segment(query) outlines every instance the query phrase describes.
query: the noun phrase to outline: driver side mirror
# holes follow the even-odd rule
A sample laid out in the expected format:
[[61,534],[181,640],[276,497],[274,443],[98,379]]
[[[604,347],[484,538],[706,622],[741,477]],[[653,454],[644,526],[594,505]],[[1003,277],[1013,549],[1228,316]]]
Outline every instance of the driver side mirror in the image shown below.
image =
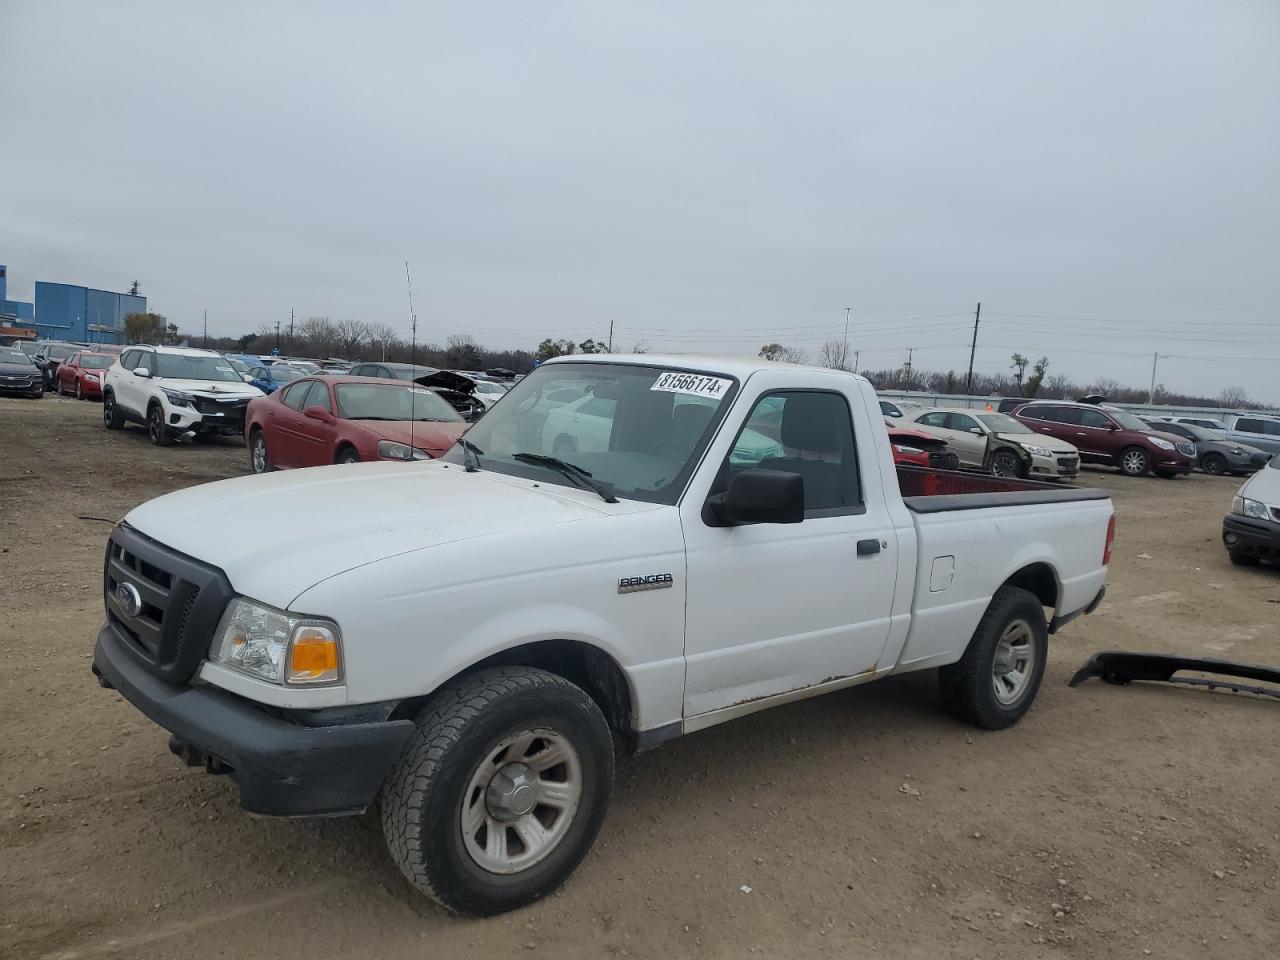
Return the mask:
[[978,436],[982,436],[984,432],[980,427],[972,427],[968,429],[970,433]]
[[795,473],[764,469],[747,469],[733,476],[726,492],[709,497],[703,512],[704,521],[711,526],[733,526],[765,523],[778,524],[801,523],[804,518],[804,485],[802,477]]
[[319,421],[328,424],[333,424],[336,420],[333,414],[318,405],[309,405],[304,409],[303,414],[307,418]]
[[248,373],[241,373],[242,381],[251,383],[254,378]]
[[144,378],[151,378],[151,372],[148,367],[142,366],[140,367],[136,367],[133,372],[136,376]]

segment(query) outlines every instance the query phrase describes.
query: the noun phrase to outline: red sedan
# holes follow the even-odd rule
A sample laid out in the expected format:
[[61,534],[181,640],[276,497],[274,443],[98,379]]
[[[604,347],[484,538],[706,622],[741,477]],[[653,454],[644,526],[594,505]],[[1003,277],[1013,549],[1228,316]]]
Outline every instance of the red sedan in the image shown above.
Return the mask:
[[56,387],[59,395],[74,395],[76,399],[100,399],[102,395],[102,384],[105,379],[106,371],[118,358],[110,353],[81,351],[71,355],[58,366],[56,374]]
[[252,472],[262,473],[275,469],[382,460],[408,461],[440,457],[469,426],[460,415],[434,392],[403,381],[366,377],[324,376],[303,378],[249,403],[244,424]]
[[930,435],[915,431],[902,429],[894,422],[886,419],[885,423],[890,437],[895,464],[907,464],[938,469],[957,470],[961,467],[957,455],[947,450],[946,442]]

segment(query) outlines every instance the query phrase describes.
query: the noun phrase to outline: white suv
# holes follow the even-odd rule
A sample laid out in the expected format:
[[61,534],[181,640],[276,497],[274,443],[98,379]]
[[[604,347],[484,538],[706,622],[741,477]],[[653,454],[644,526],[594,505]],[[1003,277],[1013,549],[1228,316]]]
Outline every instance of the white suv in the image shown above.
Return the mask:
[[127,348],[107,371],[103,391],[103,416],[107,430],[121,429],[128,420],[146,425],[151,442],[162,447],[177,439],[212,433],[241,434],[243,429],[245,410],[250,399],[264,395],[262,391],[246,382],[225,357],[211,350],[139,345]]

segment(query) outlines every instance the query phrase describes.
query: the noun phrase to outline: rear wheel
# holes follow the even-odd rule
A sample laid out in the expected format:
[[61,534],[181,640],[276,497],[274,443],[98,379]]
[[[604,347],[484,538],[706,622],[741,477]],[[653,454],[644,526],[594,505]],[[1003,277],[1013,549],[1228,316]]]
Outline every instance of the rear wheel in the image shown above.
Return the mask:
[[254,429],[250,438],[250,451],[251,469],[253,473],[258,474],[268,472],[271,468],[265,437],[261,429]]
[[123,420],[118,409],[114,398],[114,394],[110,391],[105,391],[103,398],[103,417],[104,425],[107,430],[120,430],[123,426]]
[[945,706],[958,718],[987,729],[1000,729],[1015,723],[1031,707],[1041,682],[1047,657],[1048,636],[1043,607],[1034,595],[1021,588],[1005,586],[995,593],[960,662],[939,669],[940,683]]
[[1121,471],[1128,476],[1142,476],[1147,474],[1150,469],[1149,458],[1145,450],[1139,447],[1128,447],[1121,454],[1119,462]]
[[158,404],[154,404],[149,410],[147,419],[148,437],[155,446],[167,446],[172,443],[172,439],[165,425],[163,408]]
[[524,906],[550,893],[570,875],[591,847],[606,813],[613,777],[613,746],[609,729],[596,703],[581,689],[558,675],[527,667],[497,667],[478,672],[445,686],[417,719],[417,728],[384,787],[381,806],[384,835],[393,858],[411,884],[452,911],[487,916]]
[[992,474],[998,477],[1011,478],[1020,478],[1023,474],[1024,465],[1020,457],[1010,449],[1001,449],[996,452],[992,458],[991,469]]
[[1220,453],[1212,452],[1204,455],[1201,460],[1200,465],[1201,469],[1206,473],[1215,475],[1219,475],[1226,472],[1226,460]]

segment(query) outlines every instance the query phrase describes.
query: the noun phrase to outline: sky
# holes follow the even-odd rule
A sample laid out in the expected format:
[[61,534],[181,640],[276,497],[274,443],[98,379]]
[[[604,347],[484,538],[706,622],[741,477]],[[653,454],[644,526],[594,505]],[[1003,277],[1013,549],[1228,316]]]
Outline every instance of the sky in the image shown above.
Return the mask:
[[206,310],[210,334],[237,335],[296,316],[356,317],[410,332],[404,263],[410,263],[421,342],[467,332],[487,346],[533,348],[543,337],[606,338],[622,349],[751,355],[772,340],[817,353],[823,341],[848,337],[863,369],[901,366],[911,347],[916,370],[965,370],[976,302],[983,304],[975,368],[999,373],[1013,352],[1050,357],[1050,373],[1147,385],[1156,352],[1160,384],[1210,396],[1231,385],[1280,405],[1280,11],[1274,0],[1075,0],[1071,2],[735,2],[245,3],[2,1],[0,11],[0,263],[8,264],[10,299],[29,299],[36,278],[121,290],[137,279],[152,309],[196,333]]

